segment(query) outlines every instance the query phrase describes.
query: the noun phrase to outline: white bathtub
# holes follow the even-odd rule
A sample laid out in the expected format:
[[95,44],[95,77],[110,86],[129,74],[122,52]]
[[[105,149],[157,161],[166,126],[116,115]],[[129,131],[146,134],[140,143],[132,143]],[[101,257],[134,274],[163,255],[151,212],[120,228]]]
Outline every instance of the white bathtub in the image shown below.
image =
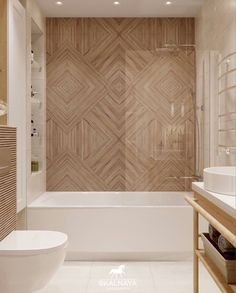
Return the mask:
[[67,259],[74,260],[173,260],[189,258],[192,252],[192,209],[184,202],[184,196],[191,193],[181,192],[47,192],[28,206],[28,228],[32,229],[55,230],[65,232],[69,238],[69,244],[68,248]]

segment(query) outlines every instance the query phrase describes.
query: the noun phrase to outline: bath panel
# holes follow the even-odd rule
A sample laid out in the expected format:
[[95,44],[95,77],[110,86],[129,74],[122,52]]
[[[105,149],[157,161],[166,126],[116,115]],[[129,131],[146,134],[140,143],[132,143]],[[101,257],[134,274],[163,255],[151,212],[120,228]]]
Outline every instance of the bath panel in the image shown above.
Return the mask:
[[72,260],[171,260],[186,259],[190,257],[192,253],[192,224],[191,226],[192,213],[191,208],[186,205],[184,201],[184,195],[189,194],[184,192],[180,193],[176,192],[152,192],[148,193],[142,192],[93,192],[89,193],[71,192],[48,192],[32,203],[28,208],[28,229],[58,230],[66,233],[69,238],[69,242],[67,254],[67,259]]

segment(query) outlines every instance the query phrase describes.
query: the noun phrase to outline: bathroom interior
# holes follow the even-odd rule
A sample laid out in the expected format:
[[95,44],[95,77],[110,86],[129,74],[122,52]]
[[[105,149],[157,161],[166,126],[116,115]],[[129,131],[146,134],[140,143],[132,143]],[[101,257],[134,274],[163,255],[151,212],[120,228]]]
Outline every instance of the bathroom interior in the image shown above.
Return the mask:
[[0,293],[95,293],[99,292],[174,293],[236,293],[236,0],[99,0],[0,0]]

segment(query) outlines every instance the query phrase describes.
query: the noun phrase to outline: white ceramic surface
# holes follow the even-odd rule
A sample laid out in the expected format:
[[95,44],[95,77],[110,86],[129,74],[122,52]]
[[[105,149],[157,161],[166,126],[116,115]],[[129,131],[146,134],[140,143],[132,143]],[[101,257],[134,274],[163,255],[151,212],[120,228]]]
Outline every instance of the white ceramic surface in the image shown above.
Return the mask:
[[213,167],[204,169],[204,188],[209,191],[212,192],[217,193],[234,196],[236,195],[236,166],[229,166],[225,167]]
[[122,259],[133,260],[151,260],[156,259],[167,260],[184,259],[192,255],[192,227],[191,223],[192,215],[192,210],[184,200],[184,196],[192,193],[180,192],[92,192],[87,193],[79,192],[55,192],[42,195],[39,199],[32,203],[28,208],[28,221],[30,229],[36,229],[57,230],[65,232],[70,239],[67,252],[67,259],[74,260],[118,260]]
[[184,195],[190,192],[46,192],[35,200],[28,206],[30,207],[41,208],[39,207],[48,208],[56,208],[60,207],[67,208],[81,208],[122,207],[134,207],[177,206],[188,206],[184,199]]
[[14,231],[3,240],[0,243],[0,276],[1,292],[8,293],[30,293],[41,289],[46,286],[65,259],[67,240],[67,236],[64,234],[59,232],[39,231]]
[[207,191],[204,187],[204,183],[202,182],[194,182],[192,185],[193,190],[200,194],[207,199],[223,210],[231,216],[236,219],[236,196],[232,196],[216,193],[211,192]]

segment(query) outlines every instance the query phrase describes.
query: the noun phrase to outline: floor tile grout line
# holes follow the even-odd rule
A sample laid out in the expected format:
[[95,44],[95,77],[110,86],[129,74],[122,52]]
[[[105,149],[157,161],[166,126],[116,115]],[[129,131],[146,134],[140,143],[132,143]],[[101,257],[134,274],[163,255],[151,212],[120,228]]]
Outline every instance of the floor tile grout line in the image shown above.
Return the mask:
[[90,266],[88,277],[88,279],[86,289],[86,293],[88,293],[89,286],[92,272],[92,269],[94,265],[94,262],[92,262]]
[[152,266],[152,262],[150,262],[149,265],[150,274],[153,282],[153,286],[155,291],[155,293],[159,293],[157,291],[156,282],[154,276],[153,271],[151,267]]

